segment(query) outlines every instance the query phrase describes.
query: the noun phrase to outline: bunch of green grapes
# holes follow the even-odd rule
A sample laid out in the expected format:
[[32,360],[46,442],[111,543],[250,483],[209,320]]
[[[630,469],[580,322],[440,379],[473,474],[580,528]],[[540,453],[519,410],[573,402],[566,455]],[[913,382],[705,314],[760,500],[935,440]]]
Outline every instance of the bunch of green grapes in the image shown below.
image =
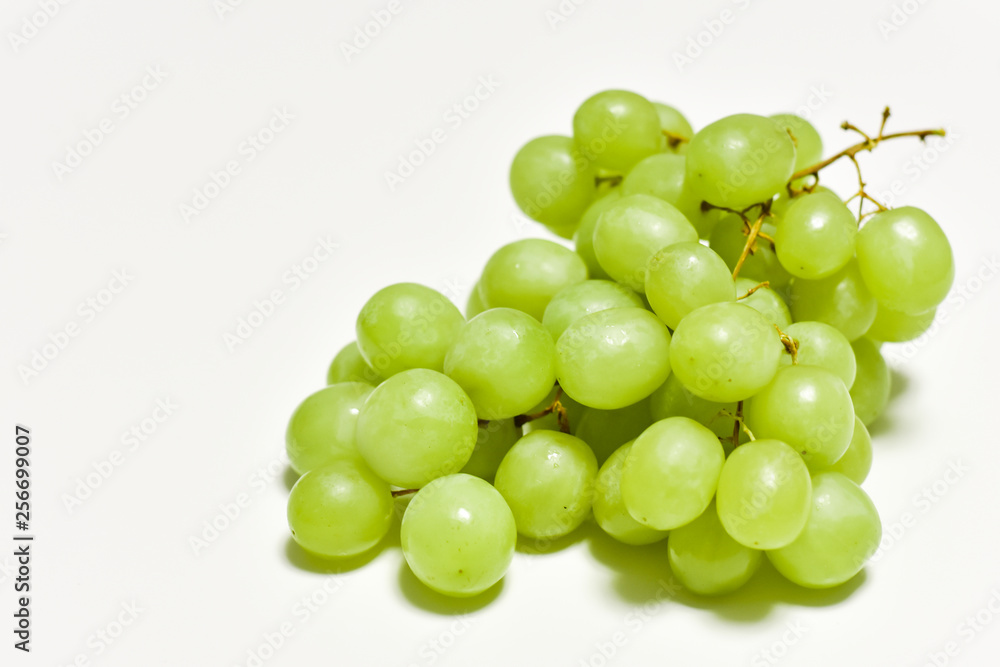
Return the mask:
[[809,122],[791,114],[727,116],[696,131],[678,110],[627,91],[603,91],[585,101],[574,114],[572,136],[544,136],[528,142],[513,159],[509,184],[518,207],[563,241],[531,238],[505,245],[488,260],[463,313],[442,294],[423,285],[394,284],[372,295],[356,319],[356,339],[338,352],[327,371],[327,386],[303,400],[290,419],[285,442],[291,466],[301,476],[289,495],[288,520],[295,541],[311,554],[334,560],[374,549],[392,528],[396,505],[405,503],[400,529],[401,550],[414,575],[431,589],[450,596],[475,596],[494,586],[510,567],[518,539],[551,542],[593,520],[609,537],[632,546],[665,540],[673,574],[694,593],[716,596],[745,585],[765,557],[789,580],[810,589],[841,585],[857,574],[881,543],[881,519],[862,485],[872,466],[871,424],[888,404],[890,375],[880,346],[915,339],[929,327],[955,276],[951,248],[935,219],[916,207],[888,209],[861,192],[879,210],[855,215],[840,196],[818,183],[820,169],[892,137],[878,137],[824,161],[821,137]]

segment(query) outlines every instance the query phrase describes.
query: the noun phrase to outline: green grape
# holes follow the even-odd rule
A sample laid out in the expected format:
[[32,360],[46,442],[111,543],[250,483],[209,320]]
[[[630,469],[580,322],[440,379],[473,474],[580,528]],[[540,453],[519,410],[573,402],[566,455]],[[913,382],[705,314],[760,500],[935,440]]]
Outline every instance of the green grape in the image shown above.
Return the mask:
[[867,427],[880,415],[888,403],[891,386],[891,376],[887,365],[875,343],[866,338],[860,338],[852,343],[857,365],[856,378],[850,390],[851,398],[857,416]]
[[638,194],[620,198],[602,212],[595,227],[593,242],[595,254],[602,267],[611,277],[638,292],[643,292],[648,262],[658,250],[674,243],[699,240],[697,231],[674,206],[652,196]]
[[644,307],[643,301],[635,292],[624,286],[614,282],[605,280],[587,280],[565,288],[553,297],[546,308],[541,322],[550,333],[553,340],[557,340],[566,328],[587,314],[620,307]]
[[574,244],[577,252],[585,262],[590,278],[610,280],[610,277],[599,264],[593,247],[594,230],[601,213],[621,198],[621,187],[612,190],[605,196],[594,201],[584,214],[574,235]]
[[384,379],[369,366],[362,356],[356,342],[351,342],[343,347],[332,360],[327,373],[327,385],[345,382],[363,382],[375,387]]
[[608,90],[596,94],[584,101],[575,113],[573,120],[573,135],[578,150],[598,168],[620,173],[625,173],[640,160],[661,150],[663,136],[657,110],[646,98],[632,92],[617,90]]
[[795,114],[785,113],[780,113],[769,116],[772,120],[776,121],[782,128],[791,133],[796,149],[796,157],[794,167],[796,172],[820,162],[822,158],[823,146],[821,137],[813,125],[806,119]]
[[671,336],[663,323],[647,310],[636,308],[616,308],[593,313],[578,320],[566,329],[556,344],[556,373],[559,384],[568,395],[585,406],[607,410],[622,408],[647,398],[670,374],[669,352]]
[[672,417],[654,423],[636,439],[625,461],[621,479],[621,493],[630,515],[640,523],[658,530],[671,530],[696,519],[708,506],[715,493],[719,477],[725,458],[723,447],[714,433],[697,422],[684,417]]
[[551,241],[540,239],[524,239],[506,245],[497,250],[488,261],[479,284],[480,298],[487,308],[512,308],[523,311],[540,321],[551,298],[563,289],[587,279],[587,268],[581,257],[571,250]]
[[829,277],[814,281],[798,279],[792,284],[789,296],[789,303],[794,321],[819,321],[830,325],[839,330],[847,339],[852,341],[862,336],[870,327],[876,315],[877,305],[861,276],[856,260],[852,260],[842,269]]
[[468,474],[456,474],[435,479],[412,498],[403,516],[400,536],[403,555],[412,572],[423,583],[437,592],[453,597],[470,597],[486,591],[503,577],[512,561],[516,543],[516,529],[513,515],[500,494],[487,482]]
[[547,330],[535,319],[520,311],[507,308],[495,308],[487,311],[470,320],[460,331],[445,360],[445,371],[471,398],[479,418],[491,420],[509,418],[523,413],[543,398],[551,389],[555,381],[555,346]]
[[620,187],[623,196],[642,194],[656,197],[676,206],[682,191],[685,172],[685,160],[683,156],[672,153],[659,153],[645,158],[633,167],[623,181]]
[[787,546],[767,553],[767,557],[780,573],[794,583],[809,588],[829,588],[846,582],[855,576],[877,549],[881,539],[882,530],[880,518],[872,501],[859,486],[840,473],[827,472],[814,475],[812,481],[812,508],[804,529],[797,539]]
[[750,296],[745,296],[750,290],[761,283],[742,277],[735,280],[735,290],[740,302],[756,310],[770,322],[784,331],[792,324],[792,317],[789,309],[783,298],[775,290],[768,287],[756,289]]
[[671,344],[671,369],[689,391],[706,400],[722,403],[729,403],[749,398],[770,382],[776,373],[783,348],[776,328],[755,310],[738,302],[724,302],[704,306],[688,314],[677,326]]
[[613,451],[599,471],[596,480],[593,502],[594,517],[599,526],[609,535],[615,539],[626,544],[635,545],[651,544],[666,538],[668,532],[653,529],[638,522],[627,512],[621,493],[621,477],[624,464],[633,443],[629,441]]
[[691,311],[707,304],[735,300],[736,290],[731,274],[725,262],[712,250],[695,241],[673,244],[660,250],[650,259],[645,284],[645,293],[653,310],[669,328],[676,328],[681,319]]
[[[773,289],[783,288],[790,282],[791,276],[780,263],[772,245],[766,240],[758,238],[755,242],[755,248],[752,254],[747,254],[738,276],[753,280],[758,283],[767,281]],[[749,229],[741,218],[734,214],[726,214],[715,226],[712,231],[709,245],[726,263],[730,270],[734,269],[745,247]],[[773,238],[775,233],[775,226],[769,222],[764,222],[761,227],[761,231]],[[754,214],[750,214],[751,222],[755,221]]]
[[[632,168],[618,189],[622,196],[643,194],[656,197],[676,207],[695,228],[701,238],[708,238],[713,228],[725,213],[716,209],[702,210],[701,206],[702,200],[691,192],[684,184],[686,165],[683,155],[668,152],[654,155],[646,158]],[[677,152],[683,152],[685,144],[681,144]]]
[[554,539],[570,533],[586,519],[591,510],[594,484],[598,469],[597,462],[593,452],[583,441],[569,434],[547,430],[538,430],[525,435],[515,444],[504,458],[497,471],[495,485],[510,507],[520,534],[534,539]]
[[471,400],[453,380],[438,372],[422,369],[413,369],[396,375],[375,388],[362,407],[357,420],[357,447],[371,469],[390,484],[406,488],[421,487],[435,478],[458,472],[468,462],[475,447],[477,436],[477,418]]
[[320,557],[337,558],[353,556],[367,551],[379,543],[389,530],[394,510],[394,504],[389,486],[361,462],[339,460],[309,471],[299,478],[293,487],[288,500],[287,519],[294,540],[305,550]]
[[575,226],[595,195],[595,174],[588,160],[584,159],[576,149],[573,138],[561,136],[543,136],[530,141],[518,151],[510,167],[510,188],[517,205],[529,218],[554,228],[568,228],[570,237]]
[[656,109],[662,131],[669,132],[684,139],[672,146],[664,134],[663,141],[663,150],[673,153],[682,154],[686,152],[688,145],[694,134],[694,130],[688,121],[680,111],[673,107],[662,103],[654,102],[652,106]]
[[668,559],[672,572],[687,589],[700,595],[719,595],[731,592],[743,586],[755,573],[761,561],[761,551],[744,546],[736,541],[727,533],[719,519],[714,500],[703,513],[693,521],[672,531],[668,543]]
[[465,312],[465,317],[468,320],[487,310],[480,297],[479,284],[478,280],[470,292],[466,305]]
[[445,353],[465,320],[460,311],[445,296],[430,288],[412,283],[399,283],[384,288],[371,297],[361,310],[356,323],[357,343],[364,360],[380,375],[386,378],[412,368],[425,368],[438,371],[442,370]]
[[623,443],[634,439],[653,423],[648,400],[642,400],[635,404],[614,410],[603,410],[592,408],[584,408],[574,431],[575,435],[588,444],[595,453],[599,464],[603,464]]
[[788,545],[801,533],[811,510],[811,483],[809,471],[801,456],[786,443],[771,439],[759,439],[736,448],[726,461],[718,482],[717,507],[719,518],[727,533],[740,544],[756,549],[775,549]]
[[345,459],[360,461],[361,457],[356,444],[356,424],[360,409],[373,390],[371,385],[359,382],[344,382],[331,385],[309,396],[297,407],[290,420],[286,432],[286,449],[292,468],[301,475],[311,470],[336,460]]
[[792,275],[803,279],[816,280],[832,275],[845,266],[854,256],[855,240],[858,233],[858,223],[845,204],[834,193],[816,192],[798,198],[789,206],[775,232],[774,240],[777,256],[783,267]]
[[932,217],[922,210],[912,207],[901,207],[876,214],[862,227],[857,240],[857,255],[860,272],[871,293],[880,304],[894,310],[909,314],[924,312],[936,306],[947,296],[954,279],[954,265],[951,247],[944,233]]
[[720,437],[731,438],[734,428],[734,419],[720,413],[724,411],[734,414],[736,410],[736,403],[720,403],[708,401],[693,394],[682,384],[675,374],[671,374],[667,379],[648,399],[651,416],[654,421],[677,416],[689,418],[707,427]]
[[936,313],[936,307],[923,312],[914,314],[908,314],[890,309],[880,304],[874,321],[865,336],[883,342],[904,342],[916,339],[929,329],[934,320]]
[[797,365],[781,368],[770,383],[748,401],[744,413],[746,425],[759,438],[776,439],[788,444],[801,454],[806,463],[820,467],[827,466],[838,460],[848,448],[854,429],[854,409],[849,392],[839,377],[820,367]]
[[479,477],[492,483],[499,465],[505,455],[522,434],[521,428],[517,427],[513,419],[487,421],[480,424],[475,448],[469,460],[460,472]]
[[[783,331],[798,344],[797,355],[797,364],[804,366],[815,366],[823,368],[840,378],[848,389],[854,384],[857,369],[854,353],[850,343],[841,332],[828,324],[807,321],[793,323]],[[792,360],[788,353],[781,357],[781,365],[792,365]]]
[[814,187],[810,192],[797,193],[794,197],[790,197],[787,192],[783,192],[778,195],[773,202],[770,209],[775,227],[780,226],[785,214],[792,204],[796,203],[809,194],[826,193],[833,195],[839,199],[839,197],[834,191],[827,187],[819,185]]
[[[560,405],[565,409],[568,423],[570,428],[570,433],[575,435],[576,428],[580,421],[586,408],[563,392],[560,387],[556,386],[551,389],[548,395],[533,407],[524,412],[528,415],[536,415],[550,408],[558,396]],[[557,413],[552,412],[542,417],[535,418],[523,424],[522,429],[524,434],[539,430],[549,430],[558,431],[562,429]]]
[[707,126],[694,135],[687,152],[687,181],[696,195],[714,205],[741,210],[753,204],[767,201],[785,187],[794,170],[796,150],[792,139],[779,123],[767,118],[750,114],[738,114],[723,118]]
[[873,459],[872,442],[869,432],[861,420],[856,417],[854,430],[851,442],[845,454],[835,463],[819,472],[831,471],[841,473],[859,485],[865,481],[871,469]]

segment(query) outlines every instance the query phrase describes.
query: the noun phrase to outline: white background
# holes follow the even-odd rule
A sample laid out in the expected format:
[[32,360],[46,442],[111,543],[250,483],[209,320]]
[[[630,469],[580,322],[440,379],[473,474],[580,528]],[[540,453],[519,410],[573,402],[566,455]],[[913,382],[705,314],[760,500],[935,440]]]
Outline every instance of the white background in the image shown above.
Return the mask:
[[[15,665],[249,665],[268,634],[292,629],[276,653],[264,648],[265,665],[766,665],[768,649],[793,665],[921,665],[954,641],[948,664],[993,665],[1000,650],[1000,616],[972,631],[965,618],[1000,602],[998,351],[997,101],[997,5],[981,1],[910,2],[889,34],[890,0],[806,3],[787,0],[676,2],[590,0],[553,27],[558,2],[401,1],[399,14],[349,62],[339,46],[388,2],[245,2],[221,16],[212,0],[157,2],[82,0],[66,3],[27,43],[11,43],[38,10],[38,0],[6,0],[1,12],[0,322],[1,540],[12,534],[14,423],[30,426],[34,440],[33,651],[29,657],[11,648],[14,601],[8,546],[0,548],[0,663]],[[896,397],[874,429],[875,464],[866,486],[894,535],[864,574],[840,589],[822,594],[795,589],[766,569],[743,591],[722,600],[696,599],[660,586],[668,577],[663,546],[629,551],[584,530],[542,557],[519,553],[503,585],[470,605],[429,595],[408,572],[394,540],[356,569],[325,576],[289,549],[284,515],[288,481],[280,467],[285,422],[297,402],[322,385],[327,362],[353,335],[354,315],[372,292],[394,281],[417,281],[445,291],[462,304],[490,252],[513,239],[546,233],[516,216],[505,178],[517,147],[538,133],[569,133],[573,110],[588,95],[611,86],[631,89],[681,108],[697,128],[727,113],[808,110],[831,150],[854,141],[837,128],[845,118],[875,130],[882,105],[893,105],[892,130],[947,126],[953,140],[930,149],[917,167],[923,148],[913,139],[885,145],[862,161],[876,193],[899,181],[897,204],[916,203],[935,216],[950,236],[956,259],[956,292],[940,311],[945,320],[915,346],[893,351]],[[447,140],[392,192],[384,174],[439,126]],[[232,159],[241,170],[203,212],[186,222],[179,209]],[[223,339],[274,289],[285,299],[247,341],[230,351]],[[37,376],[23,379],[17,369],[73,322],[80,330]],[[58,175],[54,166],[107,117],[115,127],[71,173]],[[276,107],[295,117],[251,162],[240,144],[268,124]],[[282,277],[309,256],[322,236],[340,247],[297,288]],[[121,437],[152,415],[159,398],[178,406],[134,452]],[[78,308],[123,269],[133,278],[91,321]],[[482,76],[499,84],[461,124],[446,122],[445,112],[474,92]],[[66,498],[117,449],[123,458],[82,503],[67,508]],[[167,75],[125,118],[117,101],[157,66]],[[197,554],[190,540],[239,498],[245,507]],[[142,610],[109,646],[94,633],[115,627],[123,603]],[[680,67],[675,59],[701,31],[701,54]],[[848,164],[831,170],[832,183],[852,184]]]

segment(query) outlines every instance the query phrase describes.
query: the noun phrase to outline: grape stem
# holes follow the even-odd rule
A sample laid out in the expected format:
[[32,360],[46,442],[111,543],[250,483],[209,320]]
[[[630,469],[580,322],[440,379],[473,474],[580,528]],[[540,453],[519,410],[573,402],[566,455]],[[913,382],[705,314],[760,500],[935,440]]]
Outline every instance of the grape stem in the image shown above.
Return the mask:
[[741,429],[747,435],[751,442],[756,440],[754,435],[746,425],[743,416],[743,401],[738,401],[735,413],[725,410],[721,410],[719,414],[734,419],[734,427],[732,439],[734,449],[739,446],[739,434]]
[[395,490],[391,492],[392,497],[395,498],[415,493],[420,489],[401,489],[399,490]]
[[737,297],[737,300],[741,300],[747,298],[760,289],[767,288],[769,287],[769,281],[764,281],[750,288],[746,293],[742,295]]
[[[711,210],[719,210],[738,215],[744,222],[744,232],[748,238],[738,261],[733,271],[733,280],[737,277],[747,256],[753,254],[756,248],[756,238],[763,238],[773,245],[773,238],[766,234],[761,234],[761,227],[765,218],[770,217],[771,202],[755,203],[741,210],[715,205],[703,200],[700,207],[703,212]],[[747,213],[755,208],[760,208],[760,213],[752,224]]]
[[599,187],[605,183],[609,183],[611,187],[616,187],[623,181],[624,176],[620,174],[610,174],[606,175],[599,175],[595,176],[595,187]]
[[675,149],[683,143],[687,143],[691,140],[687,137],[667,130],[662,130],[663,135],[667,138],[667,143],[670,148]]
[[[790,178],[786,186],[789,196],[793,197],[804,192],[813,192],[819,183],[819,171],[845,157],[850,159],[855,166],[858,174],[859,190],[846,203],[860,197],[859,212],[859,225],[866,216],[888,209],[865,191],[865,184],[856,155],[863,151],[870,152],[881,143],[888,140],[906,137],[915,137],[924,142],[928,136],[946,136],[945,129],[929,129],[885,134],[885,127],[891,114],[888,105],[882,112],[880,129],[877,135],[872,137],[852,124],[846,121],[841,125],[842,129],[860,134],[865,139],[818,163],[795,172]],[[765,235],[761,236],[761,227],[765,217],[770,216],[771,201],[749,206],[741,211],[713,205],[702,201],[701,210],[718,209],[739,215],[743,220],[746,227],[747,240],[739,259],[733,270],[733,279],[737,277],[748,255],[753,254],[757,238],[765,238],[771,241],[773,248],[773,239]],[[809,176],[814,176],[815,180],[810,184],[800,189],[794,187],[792,183]],[[748,211],[758,206],[762,209],[760,215],[751,226],[747,215]],[[864,213],[863,208],[866,200],[876,205],[876,211]]]
[[793,365],[797,364],[797,354],[799,346],[799,343],[784,332],[775,324],[774,326],[785,349],[791,356],[792,363]]
[[[923,141],[929,136],[946,136],[945,129],[931,129],[911,131],[888,134],[884,133],[886,123],[891,113],[888,106],[882,111],[882,122],[877,136],[871,137],[846,120],[841,126],[842,129],[859,133],[865,139],[818,163],[795,172],[790,178],[787,186],[790,196],[802,192],[791,187],[793,182],[811,175],[816,176],[818,181],[818,173],[826,167],[845,157],[854,160],[858,153],[864,151],[870,152],[882,142],[892,139],[907,137],[915,137]],[[810,187],[815,187],[815,183]]]
[[734,280],[738,277],[740,271],[749,254],[752,254],[755,248],[755,243],[764,221],[766,217],[770,216],[770,202],[761,205],[761,213],[750,229],[747,236],[747,240],[736,264],[733,270],[732,276]]
[[557,390],[553,402],[543,410],[533,414],[519,415],[514,417],[514,425],[518,428],[529,422],[548,416],[550,414],[555,413],[561,432],[569,434],[570,430],[567,411],[560,401],[563,391],[557,384]]

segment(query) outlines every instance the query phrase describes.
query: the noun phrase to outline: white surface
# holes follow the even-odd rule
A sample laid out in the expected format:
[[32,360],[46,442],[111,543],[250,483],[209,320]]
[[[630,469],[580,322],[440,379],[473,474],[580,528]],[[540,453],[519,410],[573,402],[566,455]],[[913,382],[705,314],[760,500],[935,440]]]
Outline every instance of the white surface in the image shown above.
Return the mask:
[[[986,665],[1000,653],[1000,615],[971,635],[960,625],[1000,594],[998,398],[998,315],[1000,235],[996,222],[997,5],[969,0],[925,3],[885,40],[877,25],[893,13],[893,2],[585,2],[553,30],[545,17],[559,2],[402,2],[390,24],[349,64],[338,45],[388,2],[245,2],[220,19],[211,0],[151,3],[95,0],[68,3],[17,53],[6,38],[0,47],[3,127],[0,196],[3,430],[26,423],[34,435],[34,650],[29,657],[14,650],[6,629],[1,663],[133,665],[239,665],[286,621],[294,632],[264,665],[601,665],[600,644],[622,639],[608,665],[771,665],[761,652],[775,645],[785,665],[921,665],[953,640],[959,652],[948,664]],[[854,141],[836,128],[844,118],[874,129],[883,104],[894,105],[893,130],[946,125],[955,141],[924,173],[908,162],[923,149],[914,140],[888,144],[863,162],[876,192],[898,179],[906,184],[898,201],[917,204],[936,216],[951,238],[957,263],[957,282],[976,291],[941,308],[950,316],[900,367],[902,390],[875,431],[876,460],[867,486],[889,530],[908,511],[915,519],[860,579],[831,594],[811,594],[780,583],[772,572],[727,600],[669,599],[657,582],[668,575],[661,547],[632,553],[581,534],[559,553],[537,557],[518,554],[502,589],[470,613],[422,592],[392,543],[361,568],[329,577],[301,568],[286,555],[285,480],[259,473],[281,455],[286,418],[301,398],[320,387],[331,355],[352,337],[354,315],[374,290],[402,279],[450,290],[460,303],[492,250],[518,237],[545,235],[538,226],[517,227],[505,177],[513,152],[532,135],[569,131],[572,113],[582,99],[608,86],[629,88],[681,107],[697,128],[729,112],[784,112],[827,96],[812,116],[832,150]],[[206,211],[185,225],[177,208],[230,159],[242,170]],[[393,193],[383,173],[439,126],[447,141]],[[77,170],[59,181],[51,165],[107,116],[116,127]],[[231,352],[222,338],[275,288],[287,298],[247,342]],[[71,321],[83,328],[39,376],[24,384],[16,369]],[[69,512],[62,498],[116,449],[125,459],[82,505]],[[726,8],[732,20],[693,63],[679,70],[671,56]],[[327,234],[340,248],[297,290],[282,277]],[[242,493],[248,504],[212,544],[196,556],[188,540]],[[120,438],[167,397],[179,406],[136,451],[129,451]],[[0,467],[1,553],[8,554],[13,437],[4,435]],[[135,279],[90,323],[77,309],[124,267]],[[239,144],[269,122],[276,107],[295,118],[252,163]],[[167,76],[126,119],[112,107],[154,65]],[[443,115],[474,91],[481,76],[500,84],[460,126]],[[143,611],[109,647],[92,637],[133,600]],[[38,9],[35,0],[8,0],[0,13],[5,35]],[[969,468],[935,503],[918,499],[921,490],[944,478],[953,460]],[[9,621],[14,605],[10,576],[1,570],[0,613]],[[299,601],[314,594],[325,602],[305,615]],[[831,182],[852,183],[846,165]]]

